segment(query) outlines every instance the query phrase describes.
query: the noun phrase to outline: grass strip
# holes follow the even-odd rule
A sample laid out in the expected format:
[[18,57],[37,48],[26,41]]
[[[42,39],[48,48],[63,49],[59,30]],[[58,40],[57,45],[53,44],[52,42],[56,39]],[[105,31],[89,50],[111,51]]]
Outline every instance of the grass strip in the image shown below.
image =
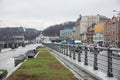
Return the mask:
[[39,53],[37,57],[33,59],[29,59],[21,65],[21,67],[14,72],[9,78],[6,79],[9,80],[77,80],[72,73],[73,72],[71,72],[65,67],[53,56],[44,48],[40,48],[40,55]]

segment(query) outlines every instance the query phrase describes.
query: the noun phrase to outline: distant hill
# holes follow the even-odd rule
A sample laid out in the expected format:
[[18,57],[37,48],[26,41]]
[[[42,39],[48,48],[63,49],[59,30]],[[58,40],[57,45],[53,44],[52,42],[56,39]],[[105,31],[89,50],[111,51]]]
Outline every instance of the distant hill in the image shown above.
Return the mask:
[[66,27],[73,27],[75,24],[75,22],[65,22],[65,23],[54,25],[49,27],[44,30],[43,29],[43,34],[46,36],[60,36],[60,30],[62,30]]
[[36,38],[36,35],[37,37],[40,33],[41,32],[35,29],[29,28],[18,27],[12,28],[8,27],[6,28],[0,28],[0,41],[10,41],[12,38],[12,36],[25,36],[26,41],[27,40],[31,40]]

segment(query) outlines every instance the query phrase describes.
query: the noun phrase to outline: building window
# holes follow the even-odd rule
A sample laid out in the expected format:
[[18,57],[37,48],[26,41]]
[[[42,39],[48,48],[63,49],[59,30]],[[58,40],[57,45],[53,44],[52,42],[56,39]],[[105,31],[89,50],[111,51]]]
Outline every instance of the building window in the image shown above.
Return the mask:
[[115,22],[112,23],[115,24]]
[[113,33],[114,35],[114,30]]

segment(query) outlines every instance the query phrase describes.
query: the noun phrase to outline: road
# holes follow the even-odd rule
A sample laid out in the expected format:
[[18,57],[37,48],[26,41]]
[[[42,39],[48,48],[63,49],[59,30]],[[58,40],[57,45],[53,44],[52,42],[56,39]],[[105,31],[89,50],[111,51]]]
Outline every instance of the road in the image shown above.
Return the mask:
[[21,47],[14,49],[10,49],[0,52],[0,69],[7,69],[8,71],[8,75],[9,75],[14,71],[16,67],[14,67],[14,57],[20,55],[20,54],[24,54],[28,51],[34,49],[38,46],[42,44],[29,44],[31,45],[26,45],[26,47]]

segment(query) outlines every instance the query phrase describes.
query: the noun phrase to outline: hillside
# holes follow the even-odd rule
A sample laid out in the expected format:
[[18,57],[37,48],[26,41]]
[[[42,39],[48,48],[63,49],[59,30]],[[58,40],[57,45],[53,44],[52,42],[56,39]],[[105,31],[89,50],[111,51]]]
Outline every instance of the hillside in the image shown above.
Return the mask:
[[44,30],[43,29],[43,34],[46,36],[60,36],[60,30],[62,30],[66,27],[73,27],[75,24],[75,22],[65,22],[65,23],[54,25],[49,27]]
[[36,38],[35,37],[39,35],[40,33],[41,32],[35,29],[29,28],[16,27],[14,28],[6,27],[8,28],[0,28],[0,41],[10,41],[12,38],[12,36],[25,36],[26,41],[27,40],[31,40]]

